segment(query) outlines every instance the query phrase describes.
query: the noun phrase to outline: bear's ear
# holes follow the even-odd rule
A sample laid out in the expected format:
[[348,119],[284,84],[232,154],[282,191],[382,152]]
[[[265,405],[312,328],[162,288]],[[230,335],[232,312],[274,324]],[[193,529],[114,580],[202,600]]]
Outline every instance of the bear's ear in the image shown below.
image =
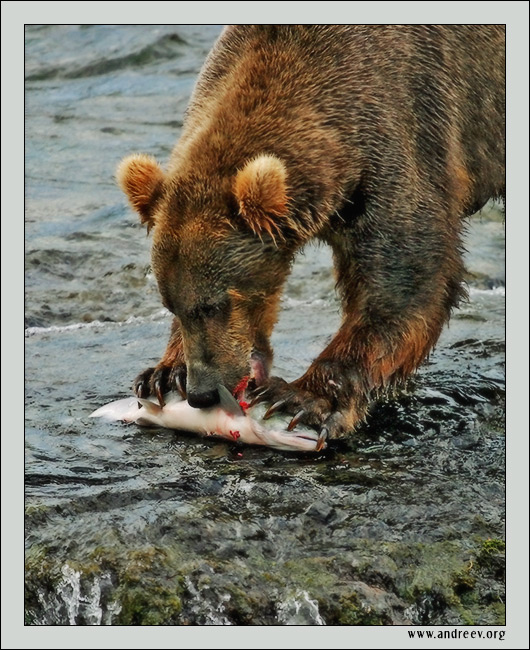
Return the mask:
[[136,154],[124,158],[118,167],[116,173],[116,179],[121,188],[127,196],[132,206],[139,214],[142,223],[147,225],[148,232],[154,224],[154,207],[161,194],[161,189],[164,178],[164,173],[153,157],[141,154]]
[[268,233],[275,241],[276,236],[283,237],[283,227],[288,226],[288,217],[289,213],[286,178],[287,173],[283,162],[275,156],[267,154],[263,154],[249,161],[236,175],[234,180],[233,191],[239,206],[239,212],[253,232],[260,236],[264,232]]

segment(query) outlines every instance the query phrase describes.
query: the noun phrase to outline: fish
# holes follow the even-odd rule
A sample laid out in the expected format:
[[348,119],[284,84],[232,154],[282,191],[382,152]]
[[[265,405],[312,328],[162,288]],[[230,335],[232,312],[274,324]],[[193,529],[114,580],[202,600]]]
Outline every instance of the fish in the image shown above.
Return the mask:
[[262,420],[266,407],[259,405],[245,411],[232,394],[223,386],[219,386],[220,404],[214,407],[202,409],[192,408],[179,393],[169,393],[164,398],[165,403],[162,407],[154,397],[143,399],[134,396],[114,401],[99,408],[88,416],[114,422],[134,423],[143,427],[156,426],[197,433],[203,436],[220,438],[244,444],[268,446],[278,450],[287,451],[314,452],[323,449],[327,444],[320,441],[316,431],[303,427],[291,432],[278,427],[278,418]]

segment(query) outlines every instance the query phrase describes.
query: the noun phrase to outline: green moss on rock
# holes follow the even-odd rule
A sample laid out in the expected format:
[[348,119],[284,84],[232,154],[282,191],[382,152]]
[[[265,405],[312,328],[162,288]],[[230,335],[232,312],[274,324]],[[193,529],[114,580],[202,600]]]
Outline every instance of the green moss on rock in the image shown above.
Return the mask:
[[171,591],[154,584],[147,584],[133,587],[125,583],[117,589],[115,596],[122,607],[115,623],[122,625],[173,625],[179,623],[179,615],[182,609],[181,598]]
[[339,611],[337,617],[336,624],[340,625],[363,626],[372,626],[390,624],[389,618],[378,613],[371,607],[362,603],[359,597],[356,593],[352,593],[339,598]]

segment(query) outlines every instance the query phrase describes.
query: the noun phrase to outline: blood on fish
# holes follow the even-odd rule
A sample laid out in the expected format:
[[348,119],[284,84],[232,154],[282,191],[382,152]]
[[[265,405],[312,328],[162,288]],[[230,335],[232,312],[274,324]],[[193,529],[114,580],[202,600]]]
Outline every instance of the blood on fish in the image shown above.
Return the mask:
[[238,431],[234,431],[230,430],[229,433],[233,438],[234,440],[238,440],[236,439],[240,438],[240,432]]
[[240,407],[244,410],[242,411],[247,411],[249,408],[249,403],[245,402],[247,401],[240,400],[239,403]]

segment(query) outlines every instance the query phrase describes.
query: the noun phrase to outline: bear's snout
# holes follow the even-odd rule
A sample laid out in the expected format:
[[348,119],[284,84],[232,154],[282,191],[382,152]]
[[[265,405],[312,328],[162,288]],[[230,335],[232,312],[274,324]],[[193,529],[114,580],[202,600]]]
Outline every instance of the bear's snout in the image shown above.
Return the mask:
[[196,362],[194,363],[188,363],[187,370],[186,391],[188,404],[195,408],[209,408],[219,403],[219,394],[217,388],[219,384],[223,383],[220,374],[216,368],[205,364]]
[[220,399],[219,393],[217,389],[214,389],[203,392],[188,392],[187,397],[188,404],[194,408],[208,408],[216,405],[219,403]]

